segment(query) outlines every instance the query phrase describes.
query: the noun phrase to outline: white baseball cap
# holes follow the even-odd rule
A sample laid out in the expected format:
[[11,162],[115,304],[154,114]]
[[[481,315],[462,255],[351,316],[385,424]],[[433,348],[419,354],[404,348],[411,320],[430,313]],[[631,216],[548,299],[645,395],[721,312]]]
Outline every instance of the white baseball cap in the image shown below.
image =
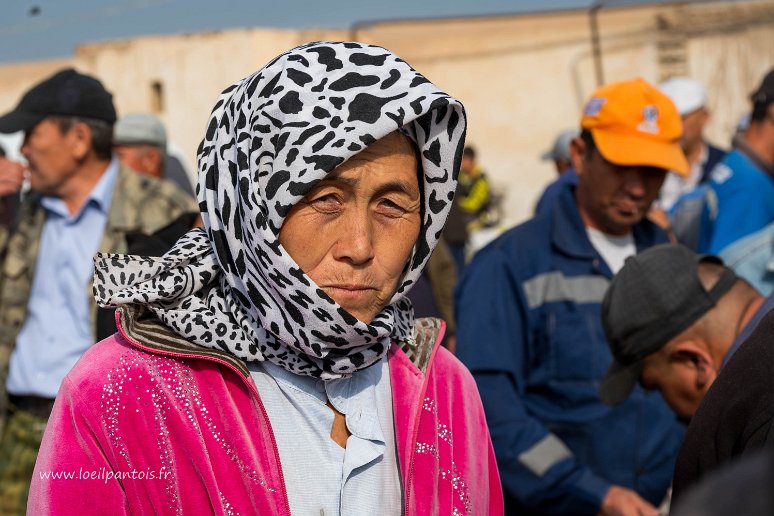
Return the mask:
[[685,77],[672,77],[660,85],[660,90],[672,100],[681,116],[689,114],[706,105],[707,101],[706,91],[703,85],[698,81]]

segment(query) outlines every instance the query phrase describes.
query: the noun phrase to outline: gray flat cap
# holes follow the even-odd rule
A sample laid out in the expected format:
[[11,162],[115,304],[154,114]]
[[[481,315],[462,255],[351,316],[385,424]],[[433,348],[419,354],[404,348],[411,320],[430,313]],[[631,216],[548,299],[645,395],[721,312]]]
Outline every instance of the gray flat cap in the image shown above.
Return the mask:
[[143,144],[166,148],[167,141],[165,128],[162,123],[156,116],[149,114],[130,114],[119,119],[114,128],[114,144],[119,145],[139,145]]

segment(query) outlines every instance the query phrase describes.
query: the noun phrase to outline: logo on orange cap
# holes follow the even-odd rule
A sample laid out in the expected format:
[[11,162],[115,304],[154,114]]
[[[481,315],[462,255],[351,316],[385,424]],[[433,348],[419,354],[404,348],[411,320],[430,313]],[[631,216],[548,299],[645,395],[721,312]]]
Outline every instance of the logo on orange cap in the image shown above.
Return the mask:
[[601,110],[606,100],[605,98],[593,97],[588,102],[584,111],[584,116],[597,116]]
[[637,127],[640,131],[653,134],[658,134],[659,130],[659,127],[657,123],[659,112],[658,108],[653,105],[648,105],[643,110],[643,117],[644,121],[640,123]]
[[598,150],[607,161],[622,166],[643,166],[671,170],[683,175],[688,173],[688,163],[678,141],[682,133],[682,120],[673,102],[655,87],[640,78],[632,80],[616,82],[603,86],[595,91],[586,105],[581,120],[581,127],[591,132]]

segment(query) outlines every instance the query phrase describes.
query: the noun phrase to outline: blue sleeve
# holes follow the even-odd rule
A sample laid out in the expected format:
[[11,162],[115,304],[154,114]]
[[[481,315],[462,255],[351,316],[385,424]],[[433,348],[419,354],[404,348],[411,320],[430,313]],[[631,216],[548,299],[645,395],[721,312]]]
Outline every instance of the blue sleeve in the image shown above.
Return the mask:
[[713,231],[708,251],[712,254],[717,254],[729,245],[740,239],[761,229],[774,220],[774,186],[771,179],[761,172],[755,171],[740,174],[740,171],[734,171],[734,178],[718,183],[713,180],[711,184],[717,195],[717,216],[713,225]]
[[509,271],[507,253],[494,244],[481,251],[467,268],[456,291],[457,339],[457,355],[474,375],[483,403],[496,455],[506,501],[516,499],[521,506],[528,506],[545,514],[597,514],[610,484],[579,463],[566,446],[527,410],[523,402],[526,385],[526,371],[534,353],[525,301],[521,286]]

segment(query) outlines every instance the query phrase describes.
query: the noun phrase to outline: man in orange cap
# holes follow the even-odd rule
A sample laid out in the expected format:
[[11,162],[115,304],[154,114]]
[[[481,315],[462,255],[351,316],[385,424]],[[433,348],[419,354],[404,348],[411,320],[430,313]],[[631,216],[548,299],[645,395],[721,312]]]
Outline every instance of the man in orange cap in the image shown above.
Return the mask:
[[581,117],[581,134],[571,143],[571,159],[580,179],[578,185],[567,184],[551,210],[507,232],[477,255],[464,274],[457,291],[458,355],[474,374],[483,400],[502,479],[508,514],[629,515],[655,514],[655,506],[665,497],[682,433],[680,425],[661,397],[637,388],[625,402],[613,408],[602,403],[596,390],[612,360],[600,321],[601,302],[609,282],[627,257],[668,239],[664,232],[644,218],[670,169],[685,175],[689,167],[679,144],[682,128],[680,115],[671,100],[641,78],[607,85],[595,91]]

